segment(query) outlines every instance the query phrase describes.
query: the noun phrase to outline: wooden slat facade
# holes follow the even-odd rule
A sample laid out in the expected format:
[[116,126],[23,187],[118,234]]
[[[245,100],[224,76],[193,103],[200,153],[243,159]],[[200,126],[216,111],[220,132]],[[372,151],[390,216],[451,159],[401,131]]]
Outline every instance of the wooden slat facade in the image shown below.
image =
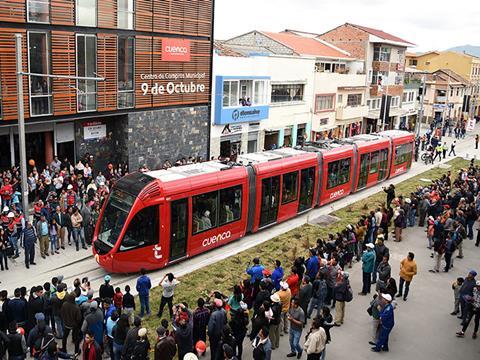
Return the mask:
[[193,36],[205,36],[209,37],[211,35],[212,15],[212,0],[153,0],[154,5],[153,10],[154,14],[153,29],[155,32],[186,35]]
[[23,23],[26,21],[26,0],[0,0],[0,21]]
[[139,31],[146,31],[151,32],[152,30],[154,18],[153,17],[153,6],[154,0],[135,0],[135,29]]
[[[52,74],[57,75],[76,76],[76,53],[75,34],[72,32],[56,31],[52,31],[51,35],[52,63]],[[62,115],[75,114],[77,109],[76,102],[76,81],[65,79],[53,79],[53,107],[54,115]]]
[[114,34],[98,34],[97,39],[97,73],[100,77],[104,77],[107,80],[98,82],[97,87],[97,111],[108,111],[117,109],[117,36]]
[[152,84],[152,80],[145,80],[140,76],[152,74],[152,37],[140,36],[135,36],[135,95],[136,101],[135,108],[146,108],[152,106],[152,94],[143,95],[143,92],[141,88],[142,83],[147,83],[151,88]]
[[[22,55],[22,61],[23,71],[27,71],[28,67],[26,45],[27,41],[26,36],[26,31],[21,29],[0,29],[0,71],[2,102],[2,120],[16,120],[18,112],[17,98],[16,69],[15,40],[15,33],[19,33],[23,34],[22,43],[23,50]],[[25,118],[29,118],[29,96],[28,77],[24,75],[23,80],[24,102],[24,110]]]
[[113,29],[117,28],[117,0],[99,0],[98,3],[98,10],[97,14],[98,14],[97,22],[99,28],[108,28]]
[[75,0],[51,0],[51,23],[54,25],[58,25],[73,26],[75,23]]

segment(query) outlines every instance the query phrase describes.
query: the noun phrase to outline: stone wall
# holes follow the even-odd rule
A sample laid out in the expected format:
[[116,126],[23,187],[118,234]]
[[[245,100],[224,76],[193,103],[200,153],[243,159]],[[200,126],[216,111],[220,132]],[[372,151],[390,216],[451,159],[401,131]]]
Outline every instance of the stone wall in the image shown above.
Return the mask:
[[132,172],[145,164],[151,169],[160,169],[166,159],[173,163],[182,157],[197,156],[207,159],[209,123],[209,110],[208,106],[189,107],[143,111],[128,114],[128,153],[129,167]]
[[88,152],[94,156],[95,164],[95,171],[104,171],[109,161],[114,163],[125,162],[128,160],[127,136],[127,115],[121,115],[105,118],[95,119],[92,121],[106,124],[106,132],[107,136],[103,138],[84,140],[84,123],[89,121],[79,121],[75,122],[75,143],[77,159],[84,156]]

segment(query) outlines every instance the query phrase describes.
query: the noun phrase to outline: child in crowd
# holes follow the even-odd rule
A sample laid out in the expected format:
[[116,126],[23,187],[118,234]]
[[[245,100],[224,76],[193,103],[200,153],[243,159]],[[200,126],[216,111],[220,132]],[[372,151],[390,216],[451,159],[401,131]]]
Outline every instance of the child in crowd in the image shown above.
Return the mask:
[[464,281],[465,280],[461,277],[458,277],[456,281],[452,283],[452,289],[454,293],[454,311],[450,314],[453,315],[457,315],[459,312],[460,291],[460,287],[461,288]]

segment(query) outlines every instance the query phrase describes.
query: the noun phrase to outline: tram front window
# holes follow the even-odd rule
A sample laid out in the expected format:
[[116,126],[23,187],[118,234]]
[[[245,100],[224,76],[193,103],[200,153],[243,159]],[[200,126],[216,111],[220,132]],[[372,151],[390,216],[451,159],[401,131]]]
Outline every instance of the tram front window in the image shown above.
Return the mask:
[[102,217],[98,236],[98,240],[107,245],[113,247],[117,241],[117,240],[124,225],[130,210],[135,200],[135,197],[120,190],[114,188],[110,195]]

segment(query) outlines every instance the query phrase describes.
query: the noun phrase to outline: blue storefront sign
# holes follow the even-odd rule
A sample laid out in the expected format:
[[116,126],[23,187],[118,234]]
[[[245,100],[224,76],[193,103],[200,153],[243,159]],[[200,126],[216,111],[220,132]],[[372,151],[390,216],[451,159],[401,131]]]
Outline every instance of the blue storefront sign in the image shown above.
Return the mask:
[[223,107],[223,84],[225,79],[232,80],[269,80],[269,77],[243,77],[221,76],[216,76],[216,83],[215,106],[215,118],[214,123],[217,125],[222,125],[234,123],[256,122],[268,118],[269,114],[269,105],[258,105],[230,107]]

